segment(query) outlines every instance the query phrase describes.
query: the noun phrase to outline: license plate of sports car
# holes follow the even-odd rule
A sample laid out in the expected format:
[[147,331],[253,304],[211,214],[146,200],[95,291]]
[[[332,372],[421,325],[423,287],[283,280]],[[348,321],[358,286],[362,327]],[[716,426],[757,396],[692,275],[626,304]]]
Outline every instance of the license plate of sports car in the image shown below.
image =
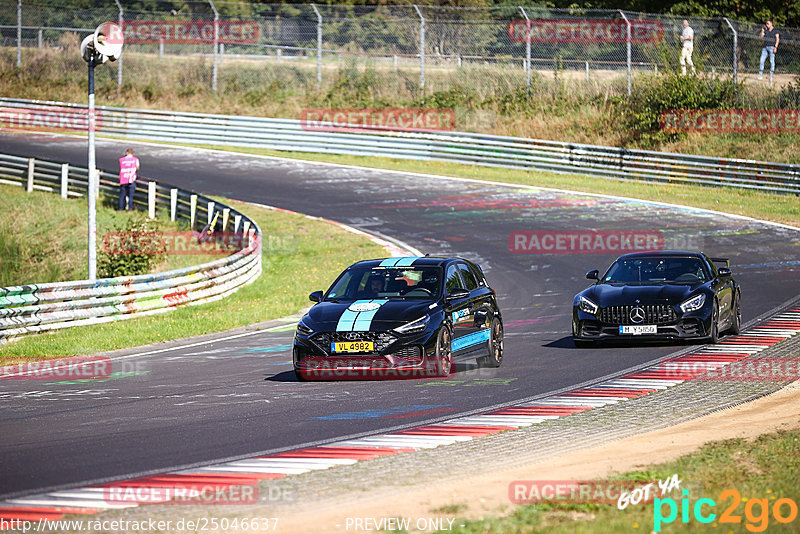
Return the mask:
[[331,348],[332,352],[374,352],[374,342],[358,341],[353,341],[351,342],[337,342],[331,343]]
[[626,334],[639,335],[646,334],[657,334],[657,325],[625,325],[619,327],[619,334]]

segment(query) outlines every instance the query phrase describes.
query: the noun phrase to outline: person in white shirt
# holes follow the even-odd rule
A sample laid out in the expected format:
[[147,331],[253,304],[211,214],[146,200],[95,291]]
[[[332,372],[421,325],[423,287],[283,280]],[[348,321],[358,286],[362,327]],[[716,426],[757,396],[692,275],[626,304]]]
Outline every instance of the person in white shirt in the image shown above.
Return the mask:
[[691,68],[692,74],[696,74],[695,67],[692,60],[694,33],[693,29],[689,26],[689,20],[683,19],[683,30],[680,36],[682,43],[682,48],[680,58],[680,62],[682,74],[684,77],[687,73],[686,65],[688,64]]

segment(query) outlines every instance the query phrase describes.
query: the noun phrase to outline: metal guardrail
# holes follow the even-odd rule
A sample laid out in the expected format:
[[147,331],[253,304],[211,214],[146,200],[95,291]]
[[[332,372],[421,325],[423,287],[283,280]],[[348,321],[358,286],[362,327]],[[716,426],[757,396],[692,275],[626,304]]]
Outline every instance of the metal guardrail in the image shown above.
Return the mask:
[[[243,248],[228,256],[203,264],[155,274],[101,279],[95,281],[71,281],[0,288],[0,345],[22,335],[75,326],[96,324],[162,313],[182,306],[206,303],[220,299],[255,280],[261,273],[262,234],[257,224],[239,211],[199,194],[140,178],[148,187],[137,187],[134,203],[152,215],[156,208],[169,210],[171,219],[186,219],[191,228],[205,226],[201,214],[210,222],[215,214],[221,214],[221,224],[216,227],[220,231],[241,232]],[[37,190],[60,193],[63,198],[85,196],[88,186],[88,169],[53,162],[4,154],[0,154],[0,183],[21,185],[29,191]],[[116,174],[100,171],[100,190],[115,197],[118,188]]]
[[[308,128],[299,120],[99,107],[98,134],[120,137],[191,144],[248,147],[292,151],[444,161],[474,165],[589,175],[620,180],[636,180],[732,187],[778,193],[800,194],[800,165],[660,152],[453,131],[396,131],[382,130],[358,132]],[[0,124],[7,129],[64,131],[64,125],[78,124],[81,113],[85,124],[86,106],[56,102],[0,98]]]

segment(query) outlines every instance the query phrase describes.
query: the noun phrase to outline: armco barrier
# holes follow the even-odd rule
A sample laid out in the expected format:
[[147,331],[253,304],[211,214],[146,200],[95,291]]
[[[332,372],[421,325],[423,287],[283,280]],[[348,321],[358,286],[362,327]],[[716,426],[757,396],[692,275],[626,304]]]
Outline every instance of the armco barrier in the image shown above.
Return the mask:
[[[204,264],[156,274],[100,279],[96,281],[71,281],[0,288],[0,344],[22,335],[75,326],[101,323],[161,313],[186,305],[200,304],[220,299],[255,280],[261,273],[262,234],[257,224],[239,211],[199,194],[140,179],[134,202],[144,210],[152,208],[168,209],[172,220],[180,218],[188,220],[191,228],[206,226],[216,212],[221,214],[216,227],[217,231],[240,232],[245,236],[242,249],[228,256]],[[85,196],[88,186],[88,169],[36,159],[0,154],[0,183],[21,185],[29,190],[60,192],[64,198]],[[116,174],[100,171],[100,190],[115,196],[118,190]]]
[[[443,161],[486,166],[584,174],[614,179],[696,184],[734,187],[780,193],[800,194],[800,166],[787,164],[659,152],[462,132],[380,131],[361,133],[304,129],[300,120],[233,116],[99,107],[99,133],[126,138],[193,144],[253,147],[278,150]],[[0,98],[0,128],[7,130],[68,131],[72,128],[80,130],[86,115],[86,106],[54,102]]]

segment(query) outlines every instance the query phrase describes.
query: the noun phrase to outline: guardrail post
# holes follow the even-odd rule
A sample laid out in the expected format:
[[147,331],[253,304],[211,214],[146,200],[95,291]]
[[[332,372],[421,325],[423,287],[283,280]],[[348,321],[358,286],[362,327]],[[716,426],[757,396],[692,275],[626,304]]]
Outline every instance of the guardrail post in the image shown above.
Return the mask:
[[148,216],[151,220],[155,218],[156,192],[156,182],[151,180],[148,184]]
[[414,8],[420,18],[420,90],[424,95],[425,77],[425,19],[419,7],[415,4]]
[[39,27],[37,34],[37,45],[40,50],[43,48],[43,28]]
[[631,51],[632,30],[632,26],[630,22],[622,10],[618,10],[626,24],[627,28],[626,40],[627,66],[627,93],[630,97],[631,93],[631,74],[632,68],[631,63],[632,49]]
[[62,198],[67,199],[68,197],[68,192],[69,170],[69,164],[65,163],[61,165],[61,184],[60,193]]
[[222,227],[222,231],[226,231],[228,225],[230,212],[230,208],[224,208],[223,210]]
[[242,216],[239,214],[235,214],[234,217],[234,233],[238,232],[241,222]]
[[527,31],[526,36],[526,58],[525,62],[526,80],[526,89],[528,96],[530,96],[531,78],[531,57],[530,20],[524,7],[520,6],[519,7],[526,21],[526,27]]
[[243,224],[243,234],[248,235],[251,223],[249,220],[245,220]]
[[170,220],[174,222],[176,220],[177,212],[178,189],[173,187],[170,191]]
[[159,60],[163,60],[164,50],[164,38],[162,37],[160,38],[159,39],[159,49],[158,56]]
[[587,60],[585,63],[585,67],[586,81],[589,82],[590,80],[589,62]]
[[35,158],[28,158],[28,165],[27,182],[26,191],[29,193],[33,191],[34,183],[34,176]]
[[196,219],[197,197],[196,193],[190,196],[190,228],[194,228]]
[[212,221],[215,206],[215,202],[211,201],[212,202],[208,202],[207,207],[207,224],[210,224]]
[[322,42],[323,20],[322,16],[315,4],[312,3],[311,6],[317,17],[317,79],[318,89],[321,88],[322,78]]

